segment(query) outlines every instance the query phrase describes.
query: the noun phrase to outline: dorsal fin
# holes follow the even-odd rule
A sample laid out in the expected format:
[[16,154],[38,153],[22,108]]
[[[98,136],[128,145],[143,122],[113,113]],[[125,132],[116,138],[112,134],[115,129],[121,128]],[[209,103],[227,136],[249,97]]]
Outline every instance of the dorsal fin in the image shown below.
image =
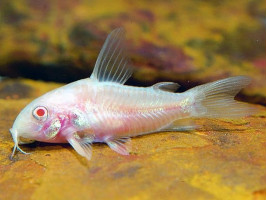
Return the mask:
[[132,67],[129,66],[129,59],[128,59],[124,42],[125,38],[125,36],[124,38],[125,32],[123,28],[118,28],[114,30],[108,35],[108,36],[102,48],[98,57],[92,74],[90,78],[96,81],[103,82],[116,82],[122,84],[123,84],[129,79],[132,74]]
[[170,92],[174,92],[181,86],[177,83],[171,82],[160,82],[158,83],[157,83],[151,86],[153,89],[157,90],[161,90]]

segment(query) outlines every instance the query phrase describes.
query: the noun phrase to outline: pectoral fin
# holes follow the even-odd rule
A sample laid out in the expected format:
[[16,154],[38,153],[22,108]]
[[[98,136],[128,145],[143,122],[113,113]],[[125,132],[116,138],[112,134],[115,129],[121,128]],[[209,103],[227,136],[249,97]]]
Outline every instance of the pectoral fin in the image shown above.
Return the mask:
[[120,154],[125,155],[129,155],[129,152],[131,148],[131,139],[127,137],[123,138],[118,138],[112,139],[108,139],[106,142],[110,148]]
[[76,151],[78,153],[82,156],[90,160],[92,155],[92,149],[91,145],[93,141],[93,139],[89,137],[80,138],[76,133],[72,135],[67,139],[67,140]]

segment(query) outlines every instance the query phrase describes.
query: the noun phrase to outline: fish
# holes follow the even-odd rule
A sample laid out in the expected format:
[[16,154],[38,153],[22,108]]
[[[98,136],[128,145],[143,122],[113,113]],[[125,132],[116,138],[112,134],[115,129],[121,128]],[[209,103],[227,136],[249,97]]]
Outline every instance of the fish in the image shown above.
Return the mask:
[[117,28],[110,33],[105,41],[97,59],[92,73],[90,77],[80,80],[71,83],[53,90],[37,98],[28,104],[17,116],[10,130],[14,143],[14,147],[11,156],[13,158],[17,149],[24,154],[28,154],[19,147],[19,144],[26,143],[21,139],[25,139],[50,143],[69,143],[75,150],[80,155],[90,160],[92,156],[92,144],[96,142],[105,143],[113,150],[122,155],[129,155],[131,151],[131,137],[168,130],[175,131],[190,127],[194,129],[194,125],[190,125],[181,123],[176,124],[175,122],[197,118],[238,118],[250,115],[254,112],[253,108],[247,104],[234,99],[237,93],[251,82],[250,78],[246,76],[239,76],[231,77],[197,86],[181,93],[175,92],[179,88],[179,84],[172,82],[163,82],[157,83],[149,87],[135,87],[124,84],[131,76],[134,70],[127,53],[127,49],[125,43],[125,32],[124,28]]

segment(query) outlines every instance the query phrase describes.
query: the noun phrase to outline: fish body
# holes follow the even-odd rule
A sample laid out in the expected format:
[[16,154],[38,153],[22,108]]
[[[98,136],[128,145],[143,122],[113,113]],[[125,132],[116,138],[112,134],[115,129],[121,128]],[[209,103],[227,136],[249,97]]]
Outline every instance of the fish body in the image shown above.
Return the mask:
[[[167,126],[173,121],[178,118],[189,117],[194,106],[189,104],[190,97],[185,95],[172,93],[155,89],[152,86],[147,88],[126,86],[115,83],[96,83],[87,78],[70,84],[56,90],[42,97],[51,110],[53,117],[51,117],[53,120],[58,119],[62,125],[61,129],[71,127],[77,130],[86,132],[86,134],[94,135],[94,141],[103,142],[108,138],[117,137],[130,137],[142,134],[153,132]],[[60,129],[58,135],[50,142],[67,142],[65,136]],[[51,126],[51,121],[48,120],[42,131],[44,131]],[[40,99],[37,99],[38,104]],[[42,138],[37,139],[42,141]]]
[[158,83],[150,87],[136,87],[124,85],[132,72],[126,53],[123,41],[124,34],[122,29],[115,29],[108,37],[102,49],[98,58],[93,72],[90,78],[80,80],[49,92],[36,99],[24,108],[19,114],[10,130],[15,144],[12,156],[17,148],[23,152],[18,146],[20,137],[41,141],[53,143],[61,143],[68,142],[80,155],[85,157],[89,160],[91,157],[91,144],[94,142],[102,142],[106,143],[115,151],[124,155],[128,155],[130,150],[130,137],[164,130],[177,129],[172,123],[178,120],[199,117],[240,117],[248,115],[252,113],[252,109],[247,105],[234,100],[234,96],[244,87],[249,84],[250,80],[248,77],[242,76],[233,77],[195,87],[183,93],[173,93],[179,86],[177,83],[167,82]]

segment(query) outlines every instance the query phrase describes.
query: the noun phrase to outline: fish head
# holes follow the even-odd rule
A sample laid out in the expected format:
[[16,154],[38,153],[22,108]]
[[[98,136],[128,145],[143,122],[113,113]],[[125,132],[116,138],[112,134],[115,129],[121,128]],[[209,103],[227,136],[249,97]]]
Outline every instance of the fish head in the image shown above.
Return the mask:
[[29,140],[47,141],[52,139],[56,137],[60,130],[62,126],[62,120],[60,120],[55,109],[55,106],[51,107],[45,100],[45,98],[38,98],[26,106],[19,114],[16,118],[10,131],[12,137],[15,144],[11,158],[13,157],[16,149],[18,149],[25,154],[17,145],[21,142],[21,138]]

